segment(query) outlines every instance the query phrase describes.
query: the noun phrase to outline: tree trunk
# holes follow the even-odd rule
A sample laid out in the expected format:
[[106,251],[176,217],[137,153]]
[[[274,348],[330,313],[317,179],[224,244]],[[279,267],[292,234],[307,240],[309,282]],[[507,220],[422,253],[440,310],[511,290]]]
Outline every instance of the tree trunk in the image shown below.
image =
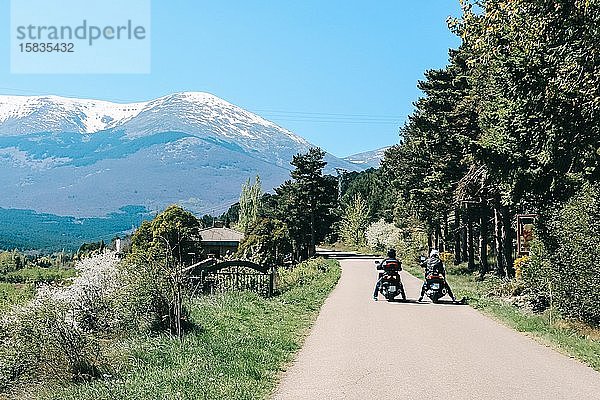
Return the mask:
[[486,274],[489,269],[488,260],[488,253],[487,249],[488,243],[488,210],[485,204],[482,203],[481,207],[480,218],[480,232],[479,243],[480,265],[480,276],[482,277]]
[[446,251],[449,250],[448,242],[449,240],[449,225],[448,220],[449,216],[447,211],[445,211],[444,214],[443,234],[442,239],[442,251]]
[[462,225],[461,229],[462,243],[462,253],[461,251],[462,258],[462,262],[467,262],[468,260],[468,240],[467,227],[468,223],[467,218],[467,214],[464,210],[460,210],[462,211]]
[[513,254],[513,232],[511,224],[512,216],[508,207],[501,207],[502,224],[502,228],[503,258],[505,263],[506,269],[506,273],[507,277],[514,277]]
[[430,253],[433,248],[433,239],[432,234],[431,223],[429,223],[428,226],[427,237],[428,235],[428,254],[430,254]]
[[453,228],[454,236],[454,250],[455,254],[454,259],[454,264],[457,265],[462,261],[461,254],[461,242],[460,219],[460,210],[457,206],[454,211],[454,224]]
[[439,221],[437,221],[435,227],[435,248],[441,251],[440,242],[440,235],[441,231]]
[[310,230],[311,228],[310,237],[310,244],[307,250],[307,258],[310,258],[314,256],[316,251],[316,242],[315,221],[315,217],[314,212],[311,212],[310,217]]
[[496,274],[501,277],[505,277],[506,271],[504,267],[504,262],[502,248],[502,226],[500,213],[498,204],[494,204],[494,214],[495,232],[494,236],[495,240],[496,271]]
[[475,271],[474,253],[474,240],[473,225],[472,216],[468,213],[467,220],[467,230],[468,252],[468,267],[469,271]]

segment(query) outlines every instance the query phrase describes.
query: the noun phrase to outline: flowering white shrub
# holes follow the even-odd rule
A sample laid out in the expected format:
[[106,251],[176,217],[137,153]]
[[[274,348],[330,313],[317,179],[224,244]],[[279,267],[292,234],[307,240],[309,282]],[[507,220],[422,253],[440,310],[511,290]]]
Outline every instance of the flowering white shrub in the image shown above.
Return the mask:
[[376,250],[383,250],[396,247],[399,243],[401,239],[401,230],[392,223],[386,223],[383,219],[379,221],[372,223],[367,229],[366,233],[367,245]]
[[119,258],[112,252],[105,252],[82,260],[76,264],[75,268],[79,273],[73,280],[71,285],[58,287],[49,285],[45,285],[38,288],[33,303],[37,303],[51,301],[63,303],[70,311],[71,322],[79,328],[86,330],[107,330],[111,321],[107,319],[110,308],[111,295],[119,288],[118,271]]
[[62,286],[43,285],[37,288],[35,301],[42,299],[48,299],[63,300],[75,304],[86,298],[89,291],[102,294],[107,295],[114,291],[118,286],[118,267],[119,259],[114,252],[106,252],[80,261],[75,265],[75,269],[78,270],[78,275],[72,279],[72,285]]
[[58,286],[44,285],[37,288],[36,295],[32,301],[24,305],[16,307],[0,319],[0,389],[22,376],[44,374],[55,376],[65,375],[77,380],[87,380],[100,375],[99,365],[103,364],[97,333],[111,330],[114,322],[115,309],[112,305],[112,295],[120,287],[118,266],[119,260],[114,253],[104,253],[83,260],[77,264],[76,268],[79,272],[70,285]]

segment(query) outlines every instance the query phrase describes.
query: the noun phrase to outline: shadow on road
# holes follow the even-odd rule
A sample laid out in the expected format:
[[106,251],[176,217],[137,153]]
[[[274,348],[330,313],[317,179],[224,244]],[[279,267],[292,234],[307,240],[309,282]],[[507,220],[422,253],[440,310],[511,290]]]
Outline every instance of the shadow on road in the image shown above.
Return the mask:
[[467,305],[468,303],[466,298],[462,298],[462,299],[458,301],[444,300],[440,300],[436,303],[434,303],[429,300],[419,301],[415,299],[408,299],[404,300],[400,299],[394,299],[390,301],[384,299],[377,300],[381,302],[400,303],[426,305],[434,304],[443,305],[455,306],[460,305]]
[[417,300],[413,299],[408,299],[404,300],[400,299],[394,299],[390,301],[384,299],[382,300],[378,300],[383,302],[398,303],[416,304],[420,304],[419,303]]
[[381,255],[371,254],[364,254],[348,251],[339,251],[322,249],[318,248],[317,251],[316,256],[325,258],[342,260],[349,259],[382,259]]

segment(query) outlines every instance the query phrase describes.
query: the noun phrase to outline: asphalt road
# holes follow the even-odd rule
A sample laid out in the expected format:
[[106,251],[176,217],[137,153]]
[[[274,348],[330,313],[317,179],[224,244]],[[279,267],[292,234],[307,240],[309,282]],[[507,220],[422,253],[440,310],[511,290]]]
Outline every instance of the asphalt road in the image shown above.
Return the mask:
[[402,277],[409,302],[388,303],[381,298],[377,303],[372,300],[372,293],[377,273],[372,259],[348,259],[341,261],[343,272],[339,284],[325,303],[317,320],[295,362],[287,369],[273,398],[279,400],[308,399],[381,399],[494,399],[521,400],[600,399],[600,374],[569,357],[560,354],[482,315],[468,306],[447,304],[417,303],[421,281],[403,272]]

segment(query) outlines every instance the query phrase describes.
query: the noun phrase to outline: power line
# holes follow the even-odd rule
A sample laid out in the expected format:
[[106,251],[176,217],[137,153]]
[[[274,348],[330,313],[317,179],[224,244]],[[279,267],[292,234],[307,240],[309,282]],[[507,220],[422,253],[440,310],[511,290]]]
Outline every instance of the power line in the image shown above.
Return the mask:
[[385,125],[401,125],[406,116],[394,115],[368,114],[362,113],[336,113],[320,112],[264,109],[252,109],[252,112],[259,113],[262,117],[276,120],[279,122],[299,122],[312,123],[335,124],[362,124]]

